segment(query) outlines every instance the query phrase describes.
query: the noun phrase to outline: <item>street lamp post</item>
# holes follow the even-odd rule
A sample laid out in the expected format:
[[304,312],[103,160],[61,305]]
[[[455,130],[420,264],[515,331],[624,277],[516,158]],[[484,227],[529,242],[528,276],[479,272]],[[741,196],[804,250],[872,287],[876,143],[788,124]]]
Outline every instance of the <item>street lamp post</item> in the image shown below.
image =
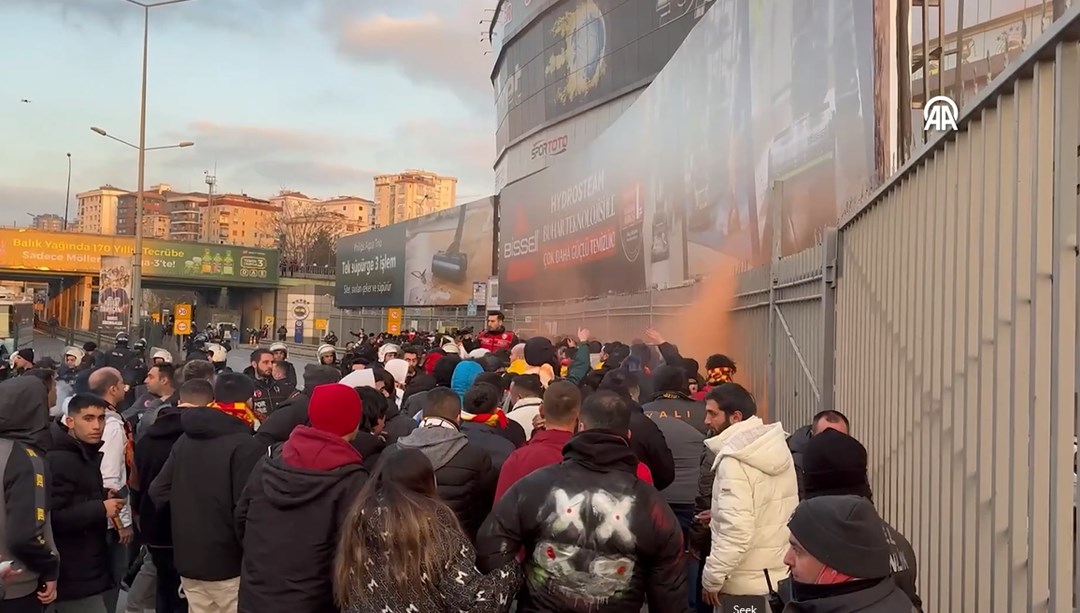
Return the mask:
[[[136,198],[136,229],[135,234],[134,257],[132,268],[132,301],[133,317],[137,318],[141,327],[142,291],[142,241],[144,174],[145,152],[195,146],[192,141],[182,141],[177,144],[151,147],[145,147],[145,139],[140,137],[140,145],[138,146],[110,134],[102,128],[91,126],[90,131],[139,151],[138,179],[138,192]],[[141,132],[145,129],[143,124]]]
[[71,174],[72,170],[72,158],[71,153],[67,153],[68,170],[67,175],[67,187],[65,203],[65,209],[63,228],[65,232],[68,230],[69,206],[70,202]]
[[144,195],[145,155],[147,150],[146,143],[147,82],[149,17],[150,9],[171,4],[178,4],[190,0],[162,0],[158,2],[142,2],[138,0],[124,0],[142,8],[144,12],[144,28],[141,87],[139,138],[138,153],[138,168],[136,206],[135,255],[132,271],[132,302],[133,316],[139,323],[140,329],[142,322],[142,236]]

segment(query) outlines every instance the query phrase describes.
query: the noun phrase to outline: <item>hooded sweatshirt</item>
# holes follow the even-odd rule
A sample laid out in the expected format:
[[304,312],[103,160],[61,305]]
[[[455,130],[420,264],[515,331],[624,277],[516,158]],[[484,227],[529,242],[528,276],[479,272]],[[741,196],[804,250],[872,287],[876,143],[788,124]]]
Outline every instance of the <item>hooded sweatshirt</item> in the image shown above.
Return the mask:
[[498,473],[493,469],[491,458],[485,450],[469,442],[467,437],[453,423],[435,418],[427,418],[419,429],[398,440],[397,447],[419,449],[431,462],[436,475],[437,492],[442,500],[454,511],[470,539],[474,539],[480,526],[491,507]]
[[711,550],[705,562],[702,584],[705,590],[733,595],[767,595],[769,590],[762,569],[768,569],[773,582],[788,576],[788,569],[783,560],[789,544],[788,520],[798,504],[798,493],[794,466],[781,424],[764,424],[756,415],[732,425],[716,436],[706,440],[707,447],[716,454],[711,510]]
[[212,407],[183,408],[180,420],[185,433],[177,440],[165,465],[150,487],[149,495],[157,506],[170,505],[176,567],[180,576],[205,581],[222,581],[240,576],[240,563],[243,553],[236,530],[234,513],[241,494],[256,463],[265,453],[266,448],[254,439],[251,427],[241,420]]
[[519,600],[519,613],[590,611],[597,613],[621,613],[640,610],[647,601],[650,613],[684,613],[687,609],[687,578],[681,531],[675,516],[659,492],[636,477],[638,460],[623,436],[601,430],[588,430],[573,436],[563,448],[563,462],[539,469],[521,480],[500,499],[483,526],[477,545],[477,567],[484,572],[503,567],[524,547],[526,586]]
[[39,582],[54,580],[58,577],[59,563],[48,514],[39,515],[38,510],[49,508],[47,497],[49,486],[44,453],[52,446],[46,390],[36,377],[20,377],[0,383],[0,462],[4,495],[0,502],[0,509],[3,519],[0,523],[0,559],[15,561],[14,568],[23,571],[5,581],[4,598],[8,600],[27,596],[36,592]]
[[470,361],[462,361],[455,367],[451,383],[451,389],[463,400],[467,391],[471,388],[476,379],[483,371],[483,367],[478,362]]
[[237,507],[237,528],[244,550],[238,611],[254,613],[319,613],[336,610],[332,596],[332,566],[339,533],[352,502],[367,479],[360,453],[344,439],[301,424],[296,427],[282,448],[280,457],[265,457],[254,470]]

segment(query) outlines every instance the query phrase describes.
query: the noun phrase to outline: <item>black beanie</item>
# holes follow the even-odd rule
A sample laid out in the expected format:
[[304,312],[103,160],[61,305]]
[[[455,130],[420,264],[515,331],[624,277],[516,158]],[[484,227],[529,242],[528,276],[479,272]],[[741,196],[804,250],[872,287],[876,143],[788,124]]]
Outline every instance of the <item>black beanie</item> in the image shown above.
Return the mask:
[[664,365],[657,368],[653,373],[653,387],[658,394],[664,392],[688,394],[689,391],[688,384],[688,378],[685,371],[681,368],[669,365]]
[[229,373],[221,373],[216,380],[214,388],[215,401],[219,403],[246,403],[252,400],[255,390],[254,381],[246,375],[239,373]]
[[433,368],[432,374],[435,380],[437,386],[449,387],[452,380],[454,371],[461,360],[460,356],[454,355],[447,355],[438,359]]
[[16,354],[23,359],[32,364],[34,363],[34,352],[32,348],[23,348],[18,350]]
[[545,364],[553,364],[555,359],[556,353],[554,346],[548,338],[544,337],[534,337],[526,341],[524,351],[525,360],[528,365],[534,367],[539,367]]
[[853,437],[833,429],[829,428],[811,437],[805,449],[802,460],[804,492],[806,498],[829,495],[857,495],[868,499],[872,497],[867,475],[868,454],[864,446]]
[[788,523],[791,533],[803,548],[818,561],[839,572],[860,579],[880,579],[890,576],[892,572],[890,559],[891,553],[885,525],[870,501],[859,496],[823,496],[803,501],[796,509]]

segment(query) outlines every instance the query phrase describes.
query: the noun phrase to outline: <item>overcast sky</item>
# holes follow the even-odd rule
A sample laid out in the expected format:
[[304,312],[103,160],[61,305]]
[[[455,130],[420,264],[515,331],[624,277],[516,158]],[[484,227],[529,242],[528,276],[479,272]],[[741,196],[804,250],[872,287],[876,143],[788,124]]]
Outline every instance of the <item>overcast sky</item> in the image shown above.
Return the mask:
[[[164,182],[179,190],[204,190],[203,171],[217,169],[218,192],[242,192],[265,198],[286,187],[320,197],[348,194],[372,197],[372,175],[417,167],[459,177],[459,201],[490,194],[493,190],[494,110],[487,43],[479,40],[493,0],[195,0],[151,10],[147,146],[195,140],[195,148],[148,153],[146,185]],[[0,46],[5,71],[0,87],[0,225],[30,222],[27,213],[63,213],[68,151],[73,158],[72,217],[76,193],[107,183],[134,190],[137,152],[90,132],[94,125],[133,143],[137,140],[143,11],[123,0],[1,0],[0,22],[6,25]]]

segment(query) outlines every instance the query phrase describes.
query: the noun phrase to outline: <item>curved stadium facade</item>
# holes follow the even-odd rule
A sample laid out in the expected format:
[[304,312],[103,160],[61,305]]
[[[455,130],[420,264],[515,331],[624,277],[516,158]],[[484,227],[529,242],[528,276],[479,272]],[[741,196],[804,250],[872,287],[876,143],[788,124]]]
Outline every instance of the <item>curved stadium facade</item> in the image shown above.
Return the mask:
[[660,72],[714,0],[501,0],[495,7],[496,19],[489,28],[495,61],[492,75],[497,111],[496,191],[543,169],[567,153],[583,149],[621,116]]

